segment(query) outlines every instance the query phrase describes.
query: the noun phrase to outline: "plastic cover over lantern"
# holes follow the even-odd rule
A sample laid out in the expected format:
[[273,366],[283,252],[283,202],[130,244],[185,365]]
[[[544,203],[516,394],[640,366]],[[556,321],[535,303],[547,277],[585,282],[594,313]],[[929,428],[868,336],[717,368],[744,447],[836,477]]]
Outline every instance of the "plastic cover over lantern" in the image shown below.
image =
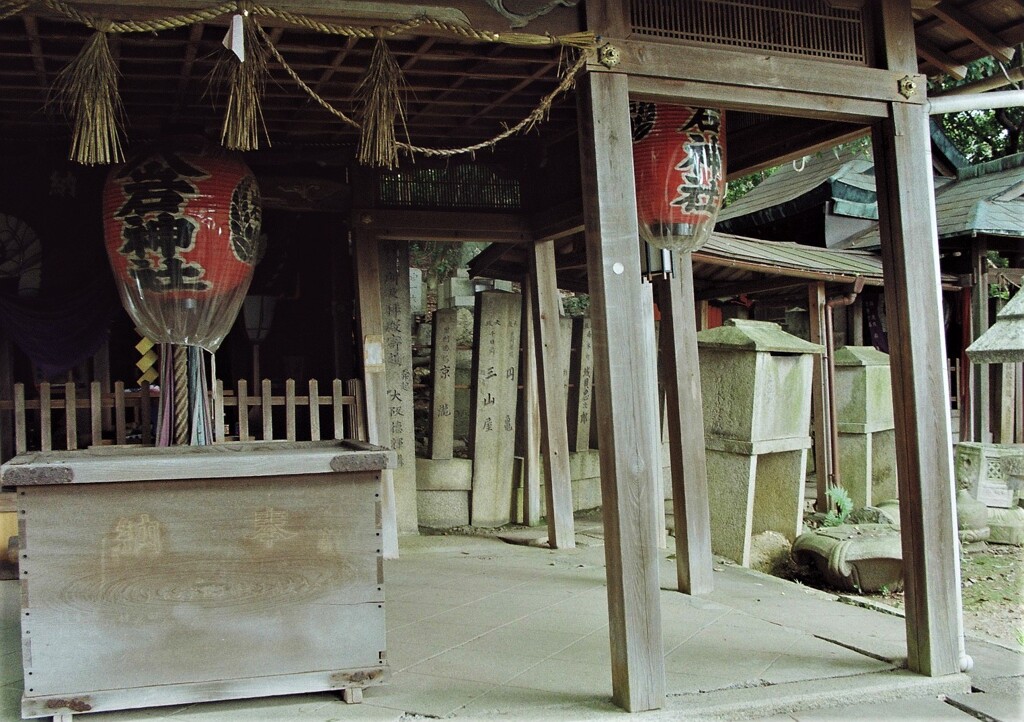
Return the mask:
[[633,156],[640,238],[653,246],[673,251],[694,251],[705,243],[713,230],[725,190],[723,131],[723,113],[718,110],[633,101],[630,105]]
[[109,173],[103,196],[106,248],[124,306],[139,329],[154,341],[200,347],[215,352],[233,325],[262,252],[260,192],[250,168],[224,151],[203,145],[192,150],[155,150],[141,154]]

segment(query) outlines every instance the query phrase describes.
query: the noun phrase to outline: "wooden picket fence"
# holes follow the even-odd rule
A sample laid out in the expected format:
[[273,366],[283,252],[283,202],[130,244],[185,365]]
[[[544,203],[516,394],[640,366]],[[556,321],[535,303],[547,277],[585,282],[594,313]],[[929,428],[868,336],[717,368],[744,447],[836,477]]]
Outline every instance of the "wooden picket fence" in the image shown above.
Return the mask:
[[[17,454],[32,450],[74,449],[101,444],[131,444],[152,445],[155,432],[155,418],[160,399],[160,391],[145,384],[139,390],[126,391],[123,381],[115,383],[112,392],[104,393],[100,382],[92,382],[85,396],[77,384],[38,384],[38,398],[27,398],[25,384],[14,384],[12,400],[0,400],[0,431],[5,437],[13,432],[13,452]],[[271,380],[263,379],[258,395],[251,395],[246,380],[239,381],[235,389],[226,391],[219,379],[210,397],[215,442],[238,440],[319,440],[323,438],[367,440],[362,383],[358,380],[333,380],[329,394],[321,394],[318,381],[310,380],[300,396],[294,379],[285,380],[283,395],[272,393]],[[330,432],[325,438],[321,425],[321,407],[327,407]],[[273,410],[283,408],[284,423],[275,427]],[[258,429],[251,428],[250,412],[258,410]],[[299,409],[304,409],[309,424],[299,426]]]

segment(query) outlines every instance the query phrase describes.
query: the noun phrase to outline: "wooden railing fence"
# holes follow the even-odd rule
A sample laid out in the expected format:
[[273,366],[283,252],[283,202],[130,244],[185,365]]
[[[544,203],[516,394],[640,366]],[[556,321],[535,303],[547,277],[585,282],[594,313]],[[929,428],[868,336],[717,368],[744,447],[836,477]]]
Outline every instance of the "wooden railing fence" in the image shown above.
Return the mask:
[[[92,382],[84,395],[76,384],[38,384],[38,398],[27,398],[25,384],[14,384],[12,400],[0,400],[0,429],[5,437],[13,432],[13,452],[17,454],[32,450],[76,449],[99,444],[152,444],[155,431],[155,418],[160,399],[159,390],[146,384],[137,390],[127,391],[123,382],[115,382],[113,391],[104,394],[100,382]],[[318,381],[310,380],[300,396],[294,379],[285,380],[283,396],[273,394],[271,380],[263,379],[258,395],[251,395],[246,380],[239,381],[235,389],[226,391],[219,379],[211,395],[211,408],[215,442],[235,440],[319,440],[323,438],[367,440],[362,382],[356,379],[345,381],[334,379],[328,394],[321,394]],[[321,425],[321,407],[326,407],[330,430],[325,437]],[[274,410],[283,408],[284,423],[275,428]],[[299,426],[300,409],[304,410],[309,424]],[[259,434],[250,419],[252,412]]]

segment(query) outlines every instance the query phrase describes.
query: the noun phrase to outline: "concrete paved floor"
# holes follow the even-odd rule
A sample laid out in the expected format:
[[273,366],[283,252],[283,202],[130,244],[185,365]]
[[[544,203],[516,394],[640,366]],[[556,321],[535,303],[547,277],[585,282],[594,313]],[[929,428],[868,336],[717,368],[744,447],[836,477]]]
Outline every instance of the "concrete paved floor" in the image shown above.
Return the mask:
[[[147,720],[230,722],[236,720],[393,721],[426,718],[542,720],[624,719],[624,714],[610,703],[611,686],[603,553],[599,534],[582,530],[577,550],[556,551],[505,544],[497,539],[426,535],[403,540],[401,560],[386,563],[388,656],[393,675],[386,686],[367,689],[362,705],[346,705],[329,693],[158,708],[82,716],[97,722]],[[675,569],[666,550],[662,554],[662,611],[668,697],[666,709],[634,716],[637,720],[733,718],[812,721],[838,719],[977,719],[1020,719],[1022,655],[990,643],[972,640],[969,650],[976,658],[973,686],[986,692],[967,695],[973,683],[965,675],[931,680],[902,670],[905,642],[903,618],[838,602],[831,595],[725,564],[716,564],[714,593],[695,599],[672,591]],[[17,582],[0,582],[0,722],[19,719],[21,683]],[[947,703],[939,695],[956,695]]]

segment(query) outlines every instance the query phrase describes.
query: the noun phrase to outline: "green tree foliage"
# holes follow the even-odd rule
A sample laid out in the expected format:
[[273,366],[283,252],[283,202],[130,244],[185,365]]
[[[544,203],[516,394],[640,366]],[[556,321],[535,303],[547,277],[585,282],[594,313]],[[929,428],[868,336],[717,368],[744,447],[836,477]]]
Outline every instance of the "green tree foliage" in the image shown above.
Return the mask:
[[778,168],[770,168],[755,172],[737,179],[730,180],[727,184],[723,207],[726,207],[740,198],[756,187],[768,177],[774,174],[779,169]]
[[[954,144],[973,164],[1024,152],[1024,108],[1007,108],[1001,109],[964,112],[940,116],[943,130]],[[930,81],[929,94],[935,95],[955,87],[999,76],[1023,65],[1022,47],[1018,46],[1011,62],[1006,65],[988,56],[969,64],[967,76],[963,81],[957,81],[946,76]],[[1006,86],[1007,88],[1020,87],[1020,82]]]

